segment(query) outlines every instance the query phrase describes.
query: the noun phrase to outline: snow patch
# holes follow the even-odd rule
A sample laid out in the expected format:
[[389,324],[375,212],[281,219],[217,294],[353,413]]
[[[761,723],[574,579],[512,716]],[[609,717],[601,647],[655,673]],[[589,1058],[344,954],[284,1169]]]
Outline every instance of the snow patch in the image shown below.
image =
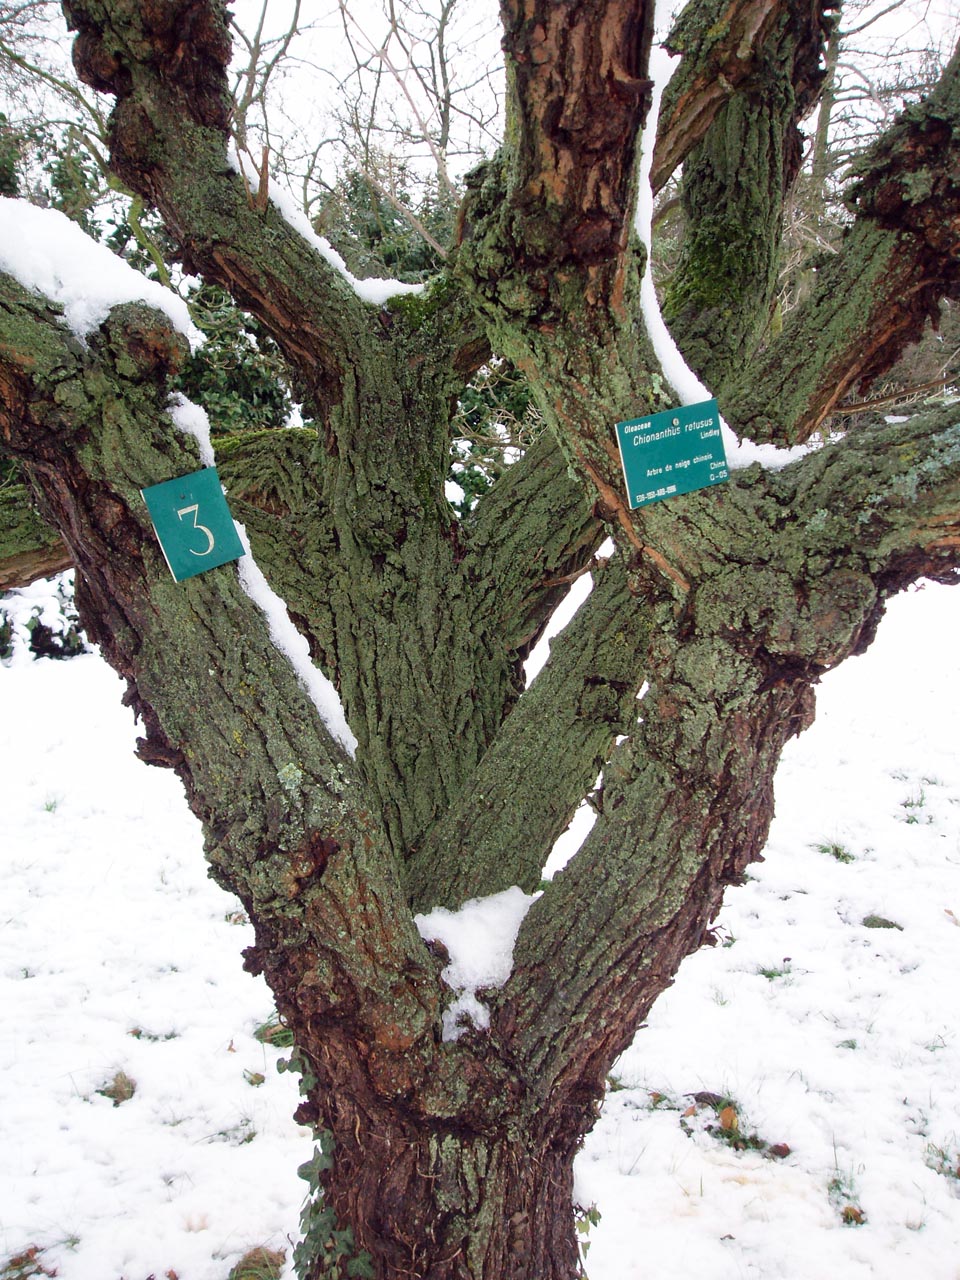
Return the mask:
[[175,329],[187,337],[193,348],[203,343],[203,337],[191,321],[187,304],[172,291],[142,275],[125,261],[86,235],[77,224],[57,210],[39,208],[22,199],[0,198],[0,269],[14,276],[25,288],[39,293],[63,307],[66,324],[82,341],[106,319],[112,306],[140,300],[164,312]]
[[[269,184],[269,198],[286,222],[344,278],[362,301],[375,305],[382,305],[391,298],[399,295],[421,293],[426,286],[381,278],[358,279],[349,270],[343,258],[326,239],[315,233],[305,213],[288,193]],[[252,165],[245,166],[233,142],[228,147],[227,160],[231,168],[243,177],[253,195],[259,190],[260,175]]]
[[178,430],[193,437],[197,441],[201,460],[205,467],[215,466],[215,456],[211,438],[209,418],[205,409],[178,392],[171,395],[167,408],[168,413]]
[[[693,405],[713,398],[713,394],[687,364],[662,318],[653,280],[651,255],[653,199],[650,177],[659,111],[663,92],[672,75],[676,58],[661,47],[654,47],[650,59],[650,76],[654,83],[652,104],[643,136],[639,175],[639,188],[634,227],[647,250],[647,260],[641,287],[641,308],[647,332],[666,379],[678,395],[683,405]],[[720,424],[728,466],[732,470],[743,469],[757,462],[766,469],[780,469],[810,451],[810,446],[802,445],[787,449],[738,438],[721,415]]]
[[[66,649],[65,656],[77,645],[85,644],[73,600],[73,587],[74,573],[72,569],[51,578],[41,578],[0,595],[0,663],[4,666],[30,666],[36,657],[36,640],[33,631],[38,625],[48,631],[53,651]],[[44,649],[49,656],[58,656],[50,653],[51,645]]]
[[234,522],[246,553],[238,562],[239,581],[244,592],[260,609],[267,621],[271,640],[292,666],[300,683],[316,707],[327,729],[351,757],[355,757],[357,741],[347,722],[340,699],[333,684],[312,662],[307,641],[291,621],[284,601],[273,591],[251,553],[249,540],[244,525]]
[[525,894],[517,885],[499,893],[467,901],[457,912],[439,907],[413,918],[424,941],[439,941],[446,949],[451,959],[440,976],[458,996],[443,1014],[443,1041],[454,1041],[462,1035],[468,1021],[482,1030],[489,1026],[489,1010],[477,997],[478,988],[500,988],[508,979],[512,970],[514,945],[523,919],[541,893]]

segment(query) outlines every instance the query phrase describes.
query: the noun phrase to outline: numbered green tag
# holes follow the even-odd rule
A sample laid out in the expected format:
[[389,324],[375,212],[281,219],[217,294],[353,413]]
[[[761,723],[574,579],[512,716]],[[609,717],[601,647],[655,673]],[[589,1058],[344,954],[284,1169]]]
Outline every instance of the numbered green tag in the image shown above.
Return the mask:
[[729,474],[722,440],[719,412],[716,400],[712,399],[701,403],[615,424],[629,503],[634,508],[727,481]]
[[172,574],[177,582],[239,558],[244,551],[221,487],[216,468],[209,468],[141,490],[162,550]]

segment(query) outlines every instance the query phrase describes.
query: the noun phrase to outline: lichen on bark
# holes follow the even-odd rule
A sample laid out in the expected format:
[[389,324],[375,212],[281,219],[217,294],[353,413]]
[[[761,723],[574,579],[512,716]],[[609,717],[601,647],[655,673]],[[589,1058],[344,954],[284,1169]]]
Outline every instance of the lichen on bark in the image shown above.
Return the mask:
[[[320,427],[225,441],[221,474],[259,560],[340,696],[359,745],[353,760],[338,746],[228,564],[181,585],[170,581],[139,495],[141,487],[197,467],[195,446],[172,428],[166,401],[182,343],[163,318],[139,305],[116,308],[84,348],[69,336],[55,310],[5,277],[0,283],[0,421],[4,450],[21,461],[45,520],[60,531],[79,568],[79,606],[143,721],[142,758],[175,769],[202,824],[212,874],[244,901],[256,933],[245,964],[268,978],[306,1074],[301,1118],[335,1144],[317,1178],[334,1221],[380,1277],[416,1274],[435,1280],[569,1280],[579,1267],[570,1208],[573,1152],[593,1120],[607,1070],[685,954],[701,944],[724,891],[761,852],[772,812],[772,778],[783,743],[811,721],[818,677],[870,642],[888,596],[924,574],[953,581],[960,561],[960,444],[953,410],[847,436],[775,473],[752,466],[721,486],[632,511],[624,498],[613,423],[668,404],[637,301],[644,257],[631,232],[639,133],[647,110],[651,6],[626,0],[504,6],[509,105],[505,149],[470,179],[451,261],[422,299],[367,306],[273,208],[258,209],[226,162],[225,8],[215,0],[140,5],[128,0],[69,0],[82,74],[114,98],[113,163],[133,190],[156,203],[188,266],[231,289],[280,345]],[[737,218],[752,220],[758,249],[742,272],[707,281],[693,254],[680,263],[678,329],[704,343],[735,423],[756,412],[754,395],[785,406],[770,437],[807,434],[810,409],[913,320],[908,292],[843,312],[836,282],[865,268],[856,237],[923,246],[925,299],[952,285],[953,187],[910,180],[906,238],[864,205],[826,294],[811,304],[795,371],[777,344],[747,366],[741,353],[758,342],[800,101],[814,92],[825,10],[797,11],[744,0],[728,16],[755,32],[729,100],[689,147],[691,236],[713,224],[729,256]],[[555,835],[602,768],[592,835],[525,917],[506,986],[486,993],[491,1025],[444,1041],[443,959],[421,941],[412,912],[519,883],[532,890]],[[491,349],[511,358],[529,377],[548,430],[461,525],[444,499],[454,401]],[[577,618],[552,642],[550,663],[525,694],[521,665],[572,579],[589,568],[606,532],[618,546]],[[763,155],[745,197],[704,209],[697,164],[752,136]],[[734,307],[739,293],[757,313],[733,344],[703,323],[704,305]],[[690,93],[701,94],[719,40],[686,40]],[[861,189],[883,191],[903,149],[898,132]],[[941,120],[955,94],[956,63],[939,98],[912,119]],[[757,102],[762,69],[780,87],[774,110]],[[955,164],[957,143],[940,130],[938,155]],[[710,180],[729,190],[732,170],[715,163]],[[331,1270],[319,1257],[307,1263],[312,1278]],[[692,120],[689,94],[671,120]]]

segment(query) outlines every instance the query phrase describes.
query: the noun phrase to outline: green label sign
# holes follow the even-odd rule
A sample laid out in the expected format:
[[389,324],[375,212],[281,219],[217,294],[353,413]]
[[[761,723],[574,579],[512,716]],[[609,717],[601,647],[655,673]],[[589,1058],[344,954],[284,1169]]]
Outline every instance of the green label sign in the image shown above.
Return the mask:
[[729,475],[722,440],[717,401],[712,399],[702,403],[615,424],[630,508],[634,508],[726,481]]
[[239,558],[244,551],[222,490],[216,468],[209,468],[141,490],[162,550],[172,574],[177,582]]

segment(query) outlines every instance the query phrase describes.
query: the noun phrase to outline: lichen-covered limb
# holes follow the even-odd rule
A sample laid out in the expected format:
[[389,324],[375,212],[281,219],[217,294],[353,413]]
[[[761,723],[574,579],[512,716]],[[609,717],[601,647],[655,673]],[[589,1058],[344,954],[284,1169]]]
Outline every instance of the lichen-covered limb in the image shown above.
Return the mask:
[[499,477],[495,486],[481,498],[466,538],[468,551],[462,571],[476,581],[477,606],[490,612],[501,635],[505,649],[524,658],[536,642],[573,579],[588,568],[605,532],[581,484],[575,479],[553,435],[546,431],[519,460]]
[[110,120],[111,166],[127,186],[159,209],[186,268],[226,287],[239,303],[254,313],[297,371],[304,392],[322,418],[341,400],[341,378],[351,356],[351,340],[377,322],[343,277],[282,216],[267,197],[266,178],[257,193],[226,163],[231,107],[225,72],[231,49],[224,5],[217,0],[181,0],[147,5],[129,0],[65,0],[63,7],[71,28],[78,30],[73,59],[82,80],[117,99]]
[[769,479],[778,502],[794,510],[812,575],[842,560],[866,573],[876,585],[882,600],[924,576],[949,583],[957,583],[960,560],[960,405],[949,405],[874,429],[852,433],[843,440],[813,453],[800,463]]
[[69,568],[73,563],[71,555],[59,535],[37,515],[27,488],[23,484],[11,483],[0,489],[0,593],[25,585],[40,577],[50,576]]
[[[748,60],[683,165],[682,200],[685,224],[680,257],[664,291],[663,315],[686,360],[720,398],[732,375],[747,366],[768,325],[779,282],[783,203],[799,169],[802,148],[798,124],[815,102],[823,77],[821,58],[831,23],[820,0],[811,6],[780,5],[775,12],[756,14],[763,20]],[[712,67],[711,17],[722,30],[727,7],[711,0],[686,12],[673,39],[682,47],[689,45],[690,72],[695,81]]]
[[[705,135],[724,104],[749,81],[766,73],[767,41],[774,30],[788,20],[804,26],[814,49],[836,20],[837,2],[817,3],[805,11],[785,0],[698,0],[686,6],[664,45],[672,53],[683,56],[665,91],[660,112],[650,180],[656,194]],[[806,97],[820,76],[816,57],[803,59],[808,83],[798,87],[798,98]]]
[[591,787],[618,734],[631,733],[637,717],[637,696],[650,637],[650,620],[643,603],[632,595],[622,559],[614,558],[599,573],[593,592],[560,636],[551,642],[551,658],[507,719],[464,791],[433,828],[407,868],[408,891],[417,911],[440,905],[455,907],[470,898],[498,892],[516,883],[530,893],[537,887],[551,846],[569,822],[584,793]]
[[43,302],[2,276],[4,307],[0,314],[0,426],[4,450],[22,460],[46,518],[62,531],[78,567],[78,603],[84,624],[128,683],[128,697],[147,727],[140,754],[175,768],[203,825],[208,859],[218,880],[240,896],[256,926],[257,940],[251,964],[267,972],[282,1010],[292,1018],[326,1020],[334,1037],[344,1011],[349,1011],[348,1043],[368,1038],[365,1071],[390,1096],[407,1088],[422,1064],[407,1052],[418,1042],[429,1057],[439,987],[402,895],[396,865],[359,772],[330,733],[288,662],[272,644],[264,617],[239,586],[236,565],[229,564],[175,584],[159,551],[139,489],[197,468],[194,442],[172,429],[165,407],[167,380],[184,355],[184,344],[161,315],[140,305],[119,306],[83,350]]
[[925,575],[956,583],[960,574],[960,412],[951,408],[875,431],[857,433],[774,474],[752,469],[735,477],[722,495],[696,494],[677,501],[671,527],[675,555],[694,584],[679,612],[662,582],[650,581],[645,599],[656,627],[646,668],[651,687],[641,706],[641,723],[605,764],[600,818],[581,850],[530,912],[518,939],[515,968],[498,1016],[515,1037],[513,1049],[545,1090],[577,1086],[624,1044],[685,953],[700,945],[725,886],[762,851],[772,813],[773,776],[783,744],[813,718],[812,686],[821,674],[871,642],[887,597]]
[[805,302],[788,315],[781,334],[772,340],[729,392],[726,402],[732,424],[751,438],[791,443],[806,440],[821,426],[845,395],[882,375],[938,312],[939,301],[957,289],[960,273],[960,49],[925,102],[909,107],[858,165],[858,179],[850,195],[856,218],[845,234],[838,254],[819,263],[814,289]]

